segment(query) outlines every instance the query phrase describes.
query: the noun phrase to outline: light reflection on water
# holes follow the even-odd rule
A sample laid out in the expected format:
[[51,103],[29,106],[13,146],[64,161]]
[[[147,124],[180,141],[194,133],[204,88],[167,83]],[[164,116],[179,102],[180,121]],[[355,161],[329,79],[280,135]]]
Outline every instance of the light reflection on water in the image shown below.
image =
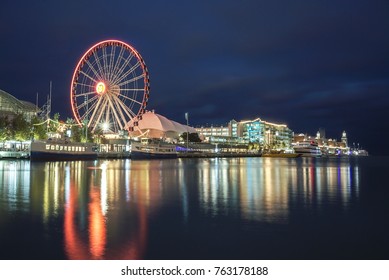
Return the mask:
[[[360,176],[358,164],[350,164],[348,159],[338,160],[318,159],[233,158],[229,159],[192,159],[139,161],[121,160],[87,162],[52,162],[0,161],[0,210],[3,214],[0,223],[12,218],[12,212],[21,212],[40,217],[42,224],[47,228],[53,223],[61,223],[59,232],[63,235],[64,256],[70,259],[143,259],[155,235],[151,230],[153,223],[174,223],[178,229],[183,229],[190,223],[193,216],[216,218],[224,217],[255,222],[263,222],[275,224],[288,224],[291,211],[298,209],[320,212],[332,205],[347,210],[351,202],[358,201]],[[172,210],[176,219],[168,220],[160,212]]]

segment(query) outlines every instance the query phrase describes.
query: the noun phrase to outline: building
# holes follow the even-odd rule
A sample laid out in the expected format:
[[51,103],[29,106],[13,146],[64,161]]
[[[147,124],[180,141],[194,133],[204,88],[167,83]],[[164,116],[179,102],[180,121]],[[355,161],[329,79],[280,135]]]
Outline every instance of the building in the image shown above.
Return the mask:
[[350,147],[348,147],[348,144],[347,135],[345,131],[343,131],[341,139],[341,141],[339,141],[335,139],[329,138],[325,138],[325,134],[324,129],[320,129],[316,134],[316,137],[310,136],[306,134],[298,134],[294,135],[293,139],[293,143],[295,143],[308,140],[312,140],[317,141],[319,147],[324,155],[349,155],[350,153]]
[[29,121],[35,116],[36,116],[39,110],[36,105],[30,102],[19,100],[10,94],[2,90],[0,90],[0,117],[7,117],[12,119],[15,115],[19,114],[23,114],[26,120]]
[[226,137],[230,137],[231,135],[230,129],[228,125],[224,126],[215,126],[211,125],[210,127],[205,127],[203,126],[196,128],[197,133],[205,138],[215,136]]
[[[133,131],[130,134],[131,137],[144,137],[164,139],[171,142],[175,142],[184,133],[196,133],[196,130],[192,127],[184,125],[174,121],[170,120],[163,116],[155,113],[154,111],[148,111],[143,114],[141,119],[138,122],[137,126],[135,126]],[[132,126],[131,122],[129,125]]]
[[240,134],[247,143],[253,144],[257,144],[261,147],[267,149],[285,149],[290,148],[293,136],[292,130],[288,128],[286,124],[278,124],[265,121],[259,118],[247,121],[241,121],[238,125],[242,127],[237,130],[242,132]]
[[208,142],[219,143],[242,143],[256,145],[258,149],[263,148],[279,149],[290,148],[293,136],[293,132],[284,124],[277,124],[261,120],[259,117],[253,120],[237,121],[232,119],[226,126],[203,126],[196,128],[197,131],[202,139]]

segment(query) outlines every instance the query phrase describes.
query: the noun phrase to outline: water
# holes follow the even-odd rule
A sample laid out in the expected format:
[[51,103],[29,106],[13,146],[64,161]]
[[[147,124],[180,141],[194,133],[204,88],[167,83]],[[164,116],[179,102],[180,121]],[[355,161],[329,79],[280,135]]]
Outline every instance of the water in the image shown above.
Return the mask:
[[193,159],[137,161],[127,160],[56,162],[0,161],[0,259],[389,259],[389,190],[387,185],[389,166],[388,158],[382,157],[314,159],[309,158],[287,159],[265,158]]

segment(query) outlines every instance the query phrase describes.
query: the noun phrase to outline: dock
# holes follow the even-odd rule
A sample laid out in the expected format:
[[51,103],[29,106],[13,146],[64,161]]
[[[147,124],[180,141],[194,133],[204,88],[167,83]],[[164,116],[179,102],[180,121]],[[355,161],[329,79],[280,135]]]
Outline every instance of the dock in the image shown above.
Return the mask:
[[26,159],[30,158],[30,153],[27,151],[16,151],[10,150],[12,151],[1,150],[0,153],[0,159]]
[[181,158],[232,158],[237,157],[235,158],[244,157],[261,157],[262,153],[243,153],[223,152],[216,153],[214,152],[190,152],[184,153],[186,152],[180,152],[182,153],[178,153],[178,157]]

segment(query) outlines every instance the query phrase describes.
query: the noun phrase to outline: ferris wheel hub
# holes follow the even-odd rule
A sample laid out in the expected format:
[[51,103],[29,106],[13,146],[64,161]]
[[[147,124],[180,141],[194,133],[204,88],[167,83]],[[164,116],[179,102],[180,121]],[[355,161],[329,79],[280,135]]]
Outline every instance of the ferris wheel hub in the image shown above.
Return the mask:
[[96,86],[96,92],[101,95],[102,94],[104,94],[106,90],[106,87],[104,82],[98,82]]

